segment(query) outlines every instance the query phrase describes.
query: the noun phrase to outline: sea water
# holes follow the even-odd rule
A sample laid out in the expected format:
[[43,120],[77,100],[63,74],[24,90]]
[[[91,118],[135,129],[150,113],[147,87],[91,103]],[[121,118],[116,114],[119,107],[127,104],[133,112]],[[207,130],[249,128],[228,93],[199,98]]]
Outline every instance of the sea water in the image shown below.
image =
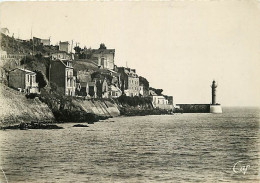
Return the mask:
[[64,129],[56,130],[10,130],[0,131],[0,182],[26,182],[241,182],[259,182],[260,178],[259,161],[259,115],[260,110],[256,108],[223,108],[223,114],[181,114],[154,116],[130,117],[118,117],[95,123],[86,128],[75,128],[73,123],[61,124]]

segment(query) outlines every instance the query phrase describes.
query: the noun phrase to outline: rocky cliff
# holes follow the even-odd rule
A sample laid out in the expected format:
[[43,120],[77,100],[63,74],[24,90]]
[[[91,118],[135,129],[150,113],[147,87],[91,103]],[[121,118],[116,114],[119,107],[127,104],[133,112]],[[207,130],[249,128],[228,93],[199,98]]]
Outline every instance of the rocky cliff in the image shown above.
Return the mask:
[[38,98],[32,99],[27,99],[24,94],[21,93],[5,86],[4,85],[0,84],[0,127],[18,124],[22,122],[39,121],[50,122],[55,120],[52,111],[49,109],[47,105],[41,102]]
[[88,113],[91,113],[99,116],[110,117],[115,117],[120,115],[120,112],[118,108],[117,104],[114,103],[110,101],[88,100],[84,100],[76,99],[75,98],[74,103],[78,106],[83,110]]

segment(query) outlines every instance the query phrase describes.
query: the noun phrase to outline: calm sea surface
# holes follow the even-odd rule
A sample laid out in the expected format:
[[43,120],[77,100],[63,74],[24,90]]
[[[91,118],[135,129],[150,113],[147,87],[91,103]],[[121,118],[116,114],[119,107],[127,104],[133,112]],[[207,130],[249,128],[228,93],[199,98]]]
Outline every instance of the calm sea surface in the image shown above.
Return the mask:
[[[260,178],[259,129],[259,108],[224,108],[224,114],[181,114],[160,116],[126,117],[115,118],[93,124],[88,128],[74,128],[72,123],[60,124],[65,128],[60,130],[12,130],[0,131],[0,163],[1,167],[0,182],[6,182],[2,170],[4,171],[9,183],[14,182],[241,182],[259,182]],[[240,171],[241,166],[247,167],[247,171]]]

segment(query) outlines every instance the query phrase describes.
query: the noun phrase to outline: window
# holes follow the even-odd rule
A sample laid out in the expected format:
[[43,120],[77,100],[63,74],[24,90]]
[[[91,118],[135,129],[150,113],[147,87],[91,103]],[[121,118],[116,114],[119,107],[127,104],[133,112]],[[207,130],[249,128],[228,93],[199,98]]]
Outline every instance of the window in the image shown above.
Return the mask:
[[101,66],[104,66],[104,58],[101,58]]
[[70,85],[70,80],[68,78],[67,83],[68,88]]

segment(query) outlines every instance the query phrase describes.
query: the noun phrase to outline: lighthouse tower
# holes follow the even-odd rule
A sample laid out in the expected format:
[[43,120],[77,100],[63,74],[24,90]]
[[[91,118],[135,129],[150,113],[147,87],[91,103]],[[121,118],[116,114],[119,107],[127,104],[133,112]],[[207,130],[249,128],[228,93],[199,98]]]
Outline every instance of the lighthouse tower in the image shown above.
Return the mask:
[[210,113],[222,113],[222,109],[221,105],[216,103],[216,91],[217,85],[214,79],[211,86],[212,90],[212,102],[210,106]]

